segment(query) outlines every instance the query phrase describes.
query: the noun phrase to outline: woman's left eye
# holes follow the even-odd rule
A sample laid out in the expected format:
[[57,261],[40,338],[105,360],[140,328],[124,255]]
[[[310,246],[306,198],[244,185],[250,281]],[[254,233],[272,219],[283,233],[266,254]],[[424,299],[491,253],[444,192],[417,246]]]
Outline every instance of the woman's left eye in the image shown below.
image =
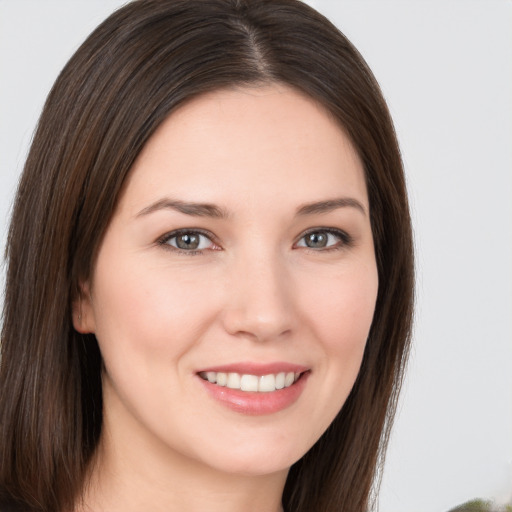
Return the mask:
[[214,248],[215,246],[214,242],[206,235],[200,232],[194,231],[181,231],[168,234],[159,242],[163,245],[167,245],[181,251],[191,252]]
[[298,247],[304,247],[315,250],[330,249],[336,249],[350,244],[351,239],[347,234],[342,231],[336,230],[328,230],[325,229],[319,230],[310,231],[300,238],[296,245]]

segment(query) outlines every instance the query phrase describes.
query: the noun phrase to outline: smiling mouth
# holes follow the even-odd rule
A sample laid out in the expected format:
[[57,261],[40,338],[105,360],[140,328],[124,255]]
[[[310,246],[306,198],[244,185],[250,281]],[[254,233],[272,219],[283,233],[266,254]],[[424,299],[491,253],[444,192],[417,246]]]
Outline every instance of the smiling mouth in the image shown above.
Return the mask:
[[259,375],[243,374],[232,372],[222,372],[206,371],[198,374],[202,379],[218,386],[248,392],[267,393],[287,388],[291,386],[300,379],[305,372],[281,372],[274,374]]

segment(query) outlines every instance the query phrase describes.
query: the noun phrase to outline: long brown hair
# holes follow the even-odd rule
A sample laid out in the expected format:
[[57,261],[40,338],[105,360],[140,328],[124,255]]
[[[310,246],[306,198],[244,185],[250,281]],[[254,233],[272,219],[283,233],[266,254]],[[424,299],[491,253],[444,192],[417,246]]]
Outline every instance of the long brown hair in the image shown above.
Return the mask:
[[290,470],[283,497],[284,510],[296,512],[366,511],[377,468],[382,463],[408,351],[413,303],[413,263],[411,227],[402,165],[393,125],[376,80],[357,50],[328,20],[298,0],[137,0],[116,11],[89,36],[60,74],[47,99],[19,185],[6,248],[7,268],[0,374],[0,488],[5,500],[22,505],[24,510],[61,512],[72,508],[83,487],[86,471],[99,439],[102,423],[101,356],[94,336],[77,334],[71,323],[71,304],[79,292],[79,280],[89,278],[97,250],[135,158],[162,121],[180,104],[204,92],[234,86],[273,83],[289,84],[322,104],[344,127],[364,163],[379,277],[377,305],[359,376],[345,405],[321,439]]

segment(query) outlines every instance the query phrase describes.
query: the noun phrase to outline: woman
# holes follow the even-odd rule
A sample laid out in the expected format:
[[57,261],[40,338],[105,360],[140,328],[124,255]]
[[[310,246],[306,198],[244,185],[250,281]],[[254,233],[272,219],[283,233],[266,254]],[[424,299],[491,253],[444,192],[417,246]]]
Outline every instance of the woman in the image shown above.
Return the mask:
[[413,267],[410,223],[401,161],[391,120],[375,79],[356,50],[325,18],[298,1],[176,1],[148,0],[129,3],[99,26],[66,65],[47,99],[18,190],[7,246],[8,263],[0,377],[0,485],[5,509],[44,511],[121,510],[175,510],[362,511],[368,508],[377,466],[382,462],[408,350],[412,305]]

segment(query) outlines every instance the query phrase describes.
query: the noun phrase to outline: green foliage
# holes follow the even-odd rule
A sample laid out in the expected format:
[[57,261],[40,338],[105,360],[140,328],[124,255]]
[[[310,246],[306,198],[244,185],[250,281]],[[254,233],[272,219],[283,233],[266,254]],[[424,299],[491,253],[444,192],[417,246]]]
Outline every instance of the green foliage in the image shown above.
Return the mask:
[[488,501],[480,499],[474,499],[454,508],[449,510],[448,512],[512,512],[512,505],[506,505],[502,507],[495,505],[492,501]]

